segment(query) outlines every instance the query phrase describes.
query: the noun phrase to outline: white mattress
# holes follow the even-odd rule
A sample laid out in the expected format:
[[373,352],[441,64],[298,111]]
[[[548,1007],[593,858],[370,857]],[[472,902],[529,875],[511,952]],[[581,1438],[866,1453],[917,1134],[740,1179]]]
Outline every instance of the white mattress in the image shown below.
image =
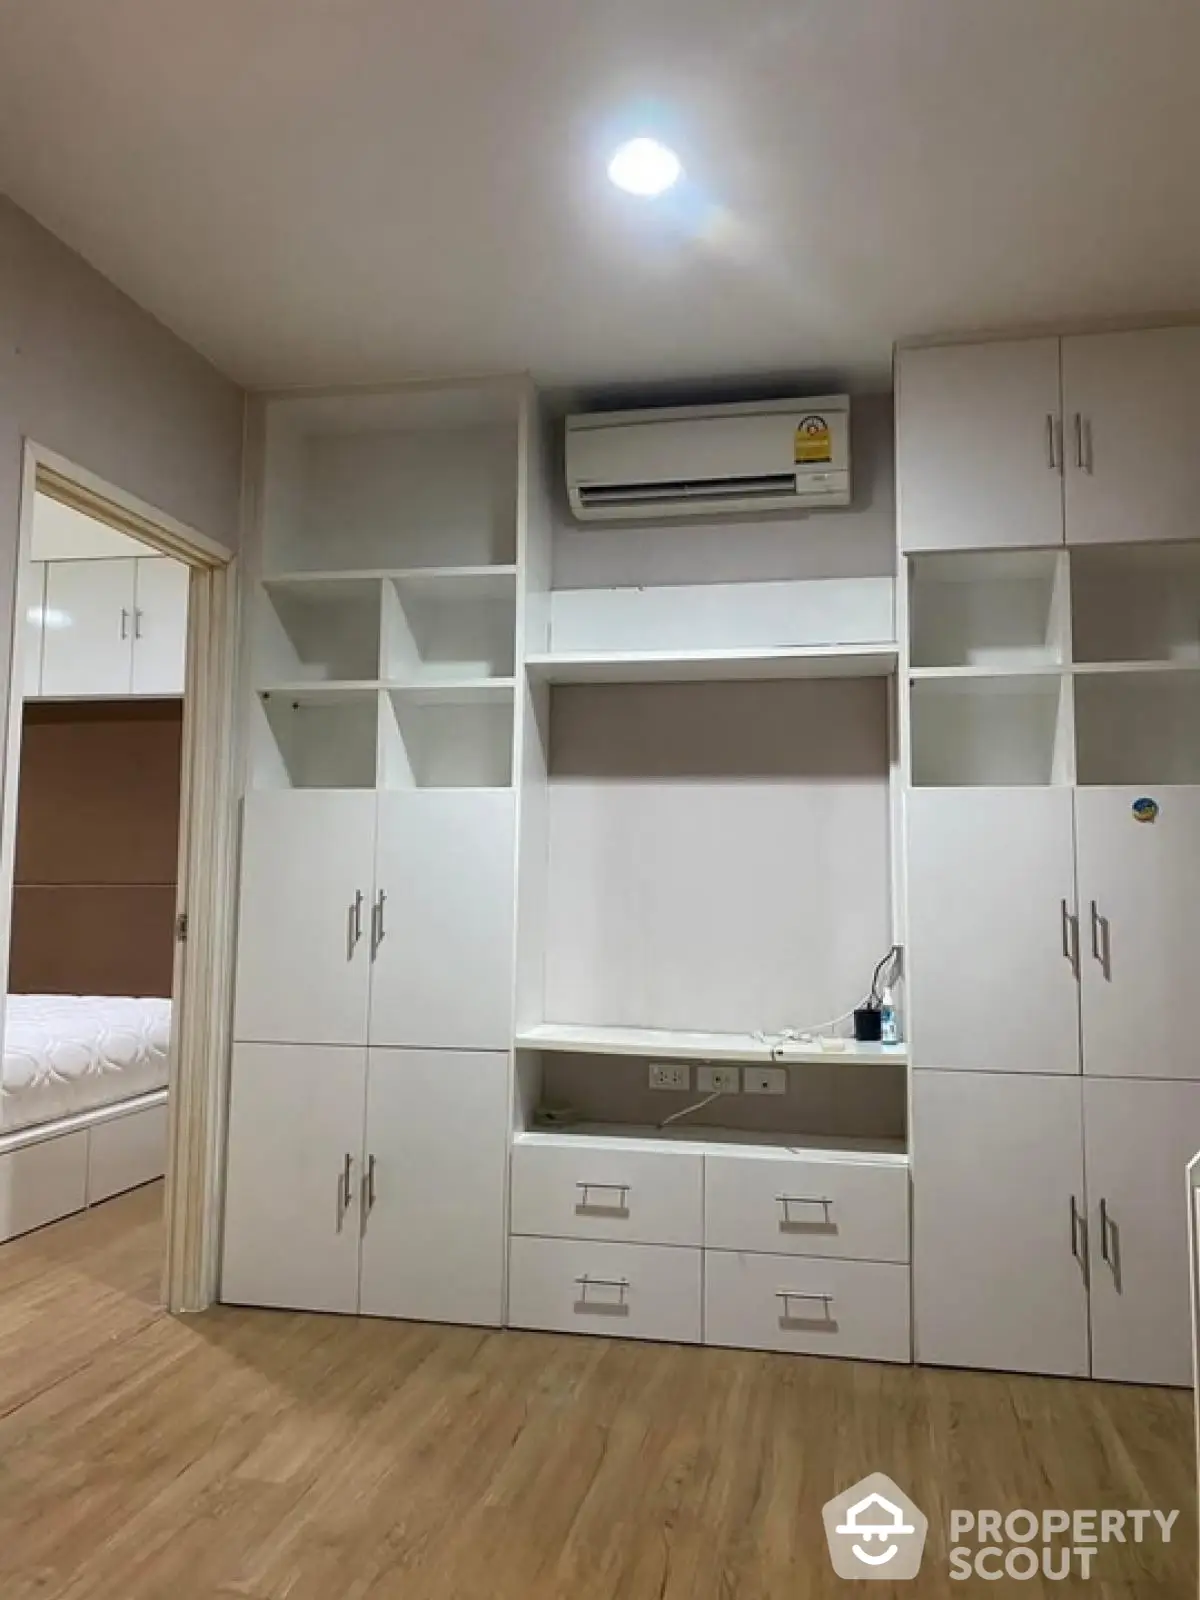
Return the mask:
[[10,1131],[140,1095],[166,1085],[171,1008],[170,999],[68,995],[8,995],[2,1079],[0,1083],[0,1130]]

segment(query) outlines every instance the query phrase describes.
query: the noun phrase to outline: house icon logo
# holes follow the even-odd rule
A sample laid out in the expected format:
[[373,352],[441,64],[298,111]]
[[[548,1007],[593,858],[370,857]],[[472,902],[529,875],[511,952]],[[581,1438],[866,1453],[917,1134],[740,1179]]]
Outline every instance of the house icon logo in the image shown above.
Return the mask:
[[927,1518],[891,1479],[877,1472],[830,1500],[823,1508],[823,1518],[832,1563],[839,1578],[856,1579],[904,1580],[915,1578],[919,1572],[928,1526]]

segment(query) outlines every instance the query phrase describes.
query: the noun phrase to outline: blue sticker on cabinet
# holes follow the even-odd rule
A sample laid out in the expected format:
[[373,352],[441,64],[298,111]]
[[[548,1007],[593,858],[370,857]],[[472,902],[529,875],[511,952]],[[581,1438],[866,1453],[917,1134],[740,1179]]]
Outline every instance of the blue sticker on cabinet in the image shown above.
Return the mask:
[[1159,815],[1159,803],[1150,797],[1143,796],[1134,800],[1131,808],[1134,819],[1140,823],[1153,823]]

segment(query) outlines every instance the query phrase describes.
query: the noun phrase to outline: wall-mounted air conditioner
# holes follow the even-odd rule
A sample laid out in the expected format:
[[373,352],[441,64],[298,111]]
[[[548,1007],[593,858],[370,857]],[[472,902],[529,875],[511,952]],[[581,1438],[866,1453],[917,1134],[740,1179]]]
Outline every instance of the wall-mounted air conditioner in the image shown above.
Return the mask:
[[589,413],[566,419],[566,481],[572,511],[581,520],[634,520],[847,506],[850,502],[850,401],[845,395],[755,403]]

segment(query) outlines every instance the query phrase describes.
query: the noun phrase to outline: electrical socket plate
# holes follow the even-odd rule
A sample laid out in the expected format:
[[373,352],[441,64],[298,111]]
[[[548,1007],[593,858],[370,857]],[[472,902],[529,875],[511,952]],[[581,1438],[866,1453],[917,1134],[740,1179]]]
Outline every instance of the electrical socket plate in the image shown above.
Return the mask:
[[787,1090],[787,1068],[780,1066],[746,1066],[744,1070],[744,1090],[747,1094],[766,1095],[784,1095]]
[[691,1069],[689,1064],[672,1060],[656,1061],[648,1062],[648,1085],[651,1090],[689,1091],[691,1086]]
[[703,1093],[713,1093],[736,1094],[741,1092],[740,1069],[736,1066],[709,1066],[697,1067],[697,1090]]

